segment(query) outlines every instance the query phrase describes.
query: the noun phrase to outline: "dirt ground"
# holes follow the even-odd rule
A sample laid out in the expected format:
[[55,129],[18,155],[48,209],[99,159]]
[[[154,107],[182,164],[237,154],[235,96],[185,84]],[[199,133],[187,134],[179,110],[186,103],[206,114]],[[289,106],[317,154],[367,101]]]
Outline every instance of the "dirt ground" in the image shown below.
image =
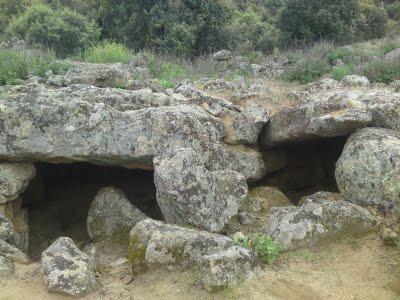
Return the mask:
[[[274,265],[266,267],[259,276],[252,278],[235,288],[229,288],[217,293],[209,294],[196,283],[197,278],[192,271],[181,271],[171,268],[149,272],[128,283],[127,274],[123,272],[115,275],[104,275],[100,278],[101,286],[98,292],[84,297],[85,300],[116,299],[175,299],[286,299],[304,299],[308,300],[319,299],[375,299],[380,300],[393,299],[400,299],[400,249],[385,247],[377,235],[371,235],[355,241],[344,241],[315,249],[308,249],[292,253],[288,253],[281,257]],[[5,283],[0,284],[0,300],[58,300],[70,298],[46,292],[39,264],[35,263],[28,266],[18,266],[15,278]]]

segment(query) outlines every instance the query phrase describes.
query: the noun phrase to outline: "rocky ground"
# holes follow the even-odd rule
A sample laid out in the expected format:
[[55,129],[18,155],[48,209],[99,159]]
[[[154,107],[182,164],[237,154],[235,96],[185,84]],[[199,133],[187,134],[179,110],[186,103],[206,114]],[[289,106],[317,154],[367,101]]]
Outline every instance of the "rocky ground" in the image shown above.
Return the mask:
[[[306,86],[289,85],[266,77],[266,67],[250,65],[254,76],[250,79],[185,81],[174,89],[164,89],[153,80],[136,80],[136,74],[146,70],[145,58],[139,56],[129,64],[99,65],[77,63],[64,77],[47,73],[45,78],[32,77],[22,85],[1,87],[0,92],[0,235],[0,299],[62,299],[69,296],[91,299],[228,299],[396,299],[400,293],[399,245],[400,189],[400,95],[397,85],[377,85],[360,76],[345,76],[341,82],[326,78]],[[215,55],[216,63],[225,64],[234,58],[224,52]]]

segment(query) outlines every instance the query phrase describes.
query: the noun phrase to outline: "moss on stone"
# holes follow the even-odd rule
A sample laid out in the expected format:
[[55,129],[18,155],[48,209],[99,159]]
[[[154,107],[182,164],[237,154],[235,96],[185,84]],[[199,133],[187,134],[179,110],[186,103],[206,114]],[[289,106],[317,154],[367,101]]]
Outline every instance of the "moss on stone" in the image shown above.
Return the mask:
[[141,242],[138,236],[136,235],[131,235],[128,250],[128,255],[127,257],[129,261],[133,275],[137,275],[146,271],[147,269],[147,265],[145,259],[146,247]]

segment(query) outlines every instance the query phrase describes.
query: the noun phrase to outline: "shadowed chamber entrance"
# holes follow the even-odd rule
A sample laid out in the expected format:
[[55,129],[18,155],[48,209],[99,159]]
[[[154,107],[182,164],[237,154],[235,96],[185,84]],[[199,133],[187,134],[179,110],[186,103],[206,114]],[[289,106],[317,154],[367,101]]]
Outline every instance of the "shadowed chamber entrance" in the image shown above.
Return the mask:
[[39,259],[42,251],[46,249],[55,239],[61,236],[71,237],[80,248],[90,241],[86,228],[86,221],[91,202],[101,188],[111,186],[123,190],[132,204],[152,218],[161,219],[161,213],[156,200],[156,191],[154,183],[153,172],[138,170],[131,170],[119,167],[107,167],[94,165],[87,163],[63,164],[36,163],[37,175],[22,196],[23,206],[29,210],[29,254],[34,259]]
[[343,151],[344,146],[348,137],[338,137],[303,143],[296,144],[269,151],[264,153],[264,157],[267,164],[267,169],[269,164],[278,169],[268,174],[260,182],[256,182],[256,186],[261,185],[267,185],[276,187],[282,190],[291,200],[296,205],[302,197],[319,191],[338,192],[338,189],[334,175],[336,163]]

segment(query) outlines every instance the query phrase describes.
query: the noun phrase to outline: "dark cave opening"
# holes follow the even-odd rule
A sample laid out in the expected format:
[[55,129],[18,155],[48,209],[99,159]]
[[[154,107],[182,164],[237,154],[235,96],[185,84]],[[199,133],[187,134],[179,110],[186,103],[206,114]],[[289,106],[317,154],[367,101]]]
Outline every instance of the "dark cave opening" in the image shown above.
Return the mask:
[[335,137],[290,145],[280,148],[267,151],[263,153],[266,164],[269,171],[265,177],[260,181],[254,184],[255,186],[264,185],[274,186],[282,190],[294,204],[297,204],[301,198],[319,191],[338,192],[338,190],[334,174],[336,163],[342,152],[348,137]]
[[156,200],[156,189],[154,183],[153,172],[141,170],[133,170],[120,167],[99,166],[86,163],[60,164],[36,163],[37,175],[32,181],[27,189],[22,195],[23,207],[28,209],[29,221],[29,254],[34,259],[38,259],[42,251],[46,249],[54,240],[61,236],[67,236],[72,238],[78,246],[82,247],[89,242],[86,226],[87,215],[92,201],[101,188],[111,186],[121,189],[127,196],[131,203],[152,218],[162,220],[162,215]]

